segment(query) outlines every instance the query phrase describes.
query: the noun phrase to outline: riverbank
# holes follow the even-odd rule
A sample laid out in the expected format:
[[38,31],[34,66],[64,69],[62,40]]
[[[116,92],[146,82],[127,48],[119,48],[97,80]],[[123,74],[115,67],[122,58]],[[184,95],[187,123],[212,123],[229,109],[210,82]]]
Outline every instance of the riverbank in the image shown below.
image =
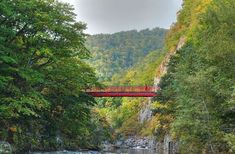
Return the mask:
[[156,154],[156,151],[154,150],[140,148],[130,149],[120,148],[122,149],[115,149],[111,151],[101,151],[103,152],[99,151],[65,151],[67,150],[62,151],[46,152],[33,152],[30,154],[118,154],[122,153],[131,154]]

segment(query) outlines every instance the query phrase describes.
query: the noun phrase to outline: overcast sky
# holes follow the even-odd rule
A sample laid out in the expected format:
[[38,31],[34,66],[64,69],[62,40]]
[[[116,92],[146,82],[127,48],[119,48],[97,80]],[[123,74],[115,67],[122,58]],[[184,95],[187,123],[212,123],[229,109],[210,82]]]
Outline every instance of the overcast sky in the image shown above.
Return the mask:
[[162,28],[169,28],[172,23],[176,21],[176,13],[181,7],[182,0],[60,0],[66,2],[67,2],[75,6],[78,21],[82,21],[86,23],[88,28],[86,32],[90,34],[105,33],[111,33],[135,29],[139,30],[147,28],[161,27]]

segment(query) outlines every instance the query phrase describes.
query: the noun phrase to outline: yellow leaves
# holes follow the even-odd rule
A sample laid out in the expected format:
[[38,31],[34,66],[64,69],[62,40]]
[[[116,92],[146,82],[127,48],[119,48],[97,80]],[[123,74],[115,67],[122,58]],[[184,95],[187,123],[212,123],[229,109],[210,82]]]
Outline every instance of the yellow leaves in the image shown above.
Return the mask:
[[41,55],[41,52],[38,50],[37,49],[35,53],[37,56]]
[[204,13],[206,11],[207,7],[207,5],[211,3],[213,1],[211,0],[202,0],[200,4],[195,8],[194,12],[197,13]]
[[170,122],[172,118],[171,116],[167,115],[165,115],[157,114],[153,116],[150,120],[145,123],[143,128],[141,130],[141,135],[144,136],[151,136],[157,133],[159,133],[158,138],[159,136],[159,138],[164,136],[165,132],[169,132],[170,124]]
[[108,108],[99,108],[101,109],[96,109],[96,111],[101,117],[105,117],[106,116],[108,112]]
[[152,107],[153,111],[155,109],[159,110],[151,119],[144,124],[144,126],[141,131],[141,135],[145,136],[149,136],[153,135],[157,133],[159,138],[163,137],[166,132],[169,132],[170,128],[170,125],[173,120],[173,117],[171,115],[167,114],[162,114],[161,111],[165,111],[163,110],[168,108],[169,107],[165,104],[162,104],[158,102],[153,102],[151,107]]
[[199,20],[200,20],[199,16],[206,12],[206,11],[208,8],[207,6],[213,1],[211,0],[201,0],[195,7],[195,9],[192,8],[191,13],[191,20],[189,21],[190,23],[190,27],[189,25],[190,29],[188,31],[188,35],[189,37],[193,35],[195,30],[200,26]]
[[53,56],[53,53],[51,49],[49,48],[43,48],[40,50],[36,50],[35,54],[38,56],[42,55],[47,56]]
[[167,108],[167,106],[168,105],[157,102],[154,102],[153,104],[152,102],[152,108],[155,109],[157,108],[162,109]]
[[124,121],[123,125],[122,126],[118,131],[118,132],[123,134],[127,136],[129,136],[136,135],[139,131],[141,125],[140,124],[138,121],[138,114],[135,114],[129,118],[127,119],[129,120]]
[[18,47],[20,48],[25,47],[25,44],[22,37],[20,36],[16,37],[16,38],[14,42],[17,46]]
[[44,89],[40,92],[44,95],[48,95],[50,93],[50,89],[48,88],[42,88]]
[[160,122],[159,115],[156,115],[152,117],[150,121],[148,121],[145,125],[143,129],[142,127],[141,134],[143,136],[152,136],[157,128],[160,127]]
[[15,126],[13,126],[8,129],[12,132],[16,132],[17,131],[17,127]]
[[94,110],[94,114],[99,117],[103,118],[108,122],[110,123],[111,121],[111,114],[112,112],[108,109],[110,108],[95,108]]
[[59,105],[55,107],[52,112],[52,115],[55,117],[63,113],[64,112],[64,108],[60,105]]
[[107,101],[106,103],[105,101],[105,107],[112,107],[112,102]]
[[130,79],[134,77],[136,74],[136,72],[132,70],[127,73],[127,78],[131,78]]
[[51,49],[47,48],[46,47],[43,51],[44,54],[51,56],[53,55]]
[[231,149],[230,150],[231,154],[233,152],[235,152],[235,135],[231,133],[229,133],[225,135],[224,140],[227,142]]
[[212,0],[197,0],[193,1],[189,0],[184,0],[184,4],[183,7],[178,16],[178,22],[173,26],[171,28],[169,32],[167,37],[166,44],[167,50],[169,50],[174,49],[177,43],[180,36],[184,35],[188,38],[191,39],[194,33],[194,32],[199,25],[199,18],[201,14],[205,13],[209,5],[211,4]]

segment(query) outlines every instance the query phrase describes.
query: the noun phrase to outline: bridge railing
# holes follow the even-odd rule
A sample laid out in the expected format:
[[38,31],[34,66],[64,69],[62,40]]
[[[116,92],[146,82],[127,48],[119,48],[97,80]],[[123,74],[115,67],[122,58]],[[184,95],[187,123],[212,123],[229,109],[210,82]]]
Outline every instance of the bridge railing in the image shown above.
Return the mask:
[[155,86],[108,86],[110,87],[101,88],[97,88],[87,89],[86,92],[155,92],[160,89],[159,87]]

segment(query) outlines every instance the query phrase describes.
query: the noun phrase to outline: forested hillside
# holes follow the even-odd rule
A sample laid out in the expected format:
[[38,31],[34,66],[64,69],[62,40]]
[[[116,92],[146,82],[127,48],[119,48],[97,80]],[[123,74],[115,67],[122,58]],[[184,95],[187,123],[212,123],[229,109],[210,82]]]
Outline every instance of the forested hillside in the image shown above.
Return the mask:
[[[134,31],[121,32],[113,34],[101,34],[88,37],[87,45],[93,57],[88,61],[97,71],[102,82],[106,85],[153,85],[157,67],[159,66],[164,57],[165,53],[163,49],[165,37],[167,30],[156,28],[151,30],[147,29],[139,31],[133,30]],[[148,99],[145,98],[103,98],[97,99],[98,103],[95,109],[99,118],[100,116],[104,121],[104,125],[108,125],[111,131],[107,132],[109,134],[105,140],[117,140],[120,136],[137,135],[141,135],[143,126],[138,120],[139,113]]]
[[177,23],[173,25],[168,35],[166,42],[166,46],[169,52],[174,51],[178,42],[181,37],[185,37],[186,41],[184,47],[180,50],[172,57],[168,66],[168,72],[163,78],[160,84],[161,89],[161,97],[156,99],[157,108],[155,108],[156,112],[154,117],[159,119],[155,129],[156,134],[169,133],[174,139],[179,141],[180,145],[180,151],[183,153],[235,153],[235,93],[235,18],[235,0],[198,0],[194,1],[188,0],[184,0],[183,8],[179,13]]
[[164,37],[167,30],[159,28],[155,28],[151,30],[147,29],[139,31],[139,32],[135,30],[123,32],[112,34],[101,34],[89,36],[87,39],[87,46],[90,51],[92,55],[90,62],[92,66],[96,68],[98,74],[101,80],[106,82],[111,80],[111,79],[114,74],[118,74],[123,72],[130,68],[136,64],[141,62],[145,56],[154,51],[163,47]]
[[[97,100],[98,104],[96,107],[97,114],[105,120],[105,124],[109,125],[111,131],[107,132],[111,135],[108,136],[114,136],[110,139],[115,141],[121,137],[135,136],[153,135],[151,131],[152,127],[147,129],[143,123],[139,121],[139,116],[140,112],[148,101],[148,98],[101,98]],[[154,78],[156,74],[156,69],[160,64],[164,57],[163,51],[157,50],[150,53],[134,66],[124,71],[114,75],[111,81],[109,81],[109,84],[118,85],[154,85]]]
[[162,50],[158,50],[152,51],[147,55],[144,57],[132,67],[119,73],[120,74],[114,74],[114,76],[112,78],[111,83],[115,85],[143,85],[153,85],[154,78],[156,74],[156,69],[160,64],[164,57],[164,50],[160,49]]

